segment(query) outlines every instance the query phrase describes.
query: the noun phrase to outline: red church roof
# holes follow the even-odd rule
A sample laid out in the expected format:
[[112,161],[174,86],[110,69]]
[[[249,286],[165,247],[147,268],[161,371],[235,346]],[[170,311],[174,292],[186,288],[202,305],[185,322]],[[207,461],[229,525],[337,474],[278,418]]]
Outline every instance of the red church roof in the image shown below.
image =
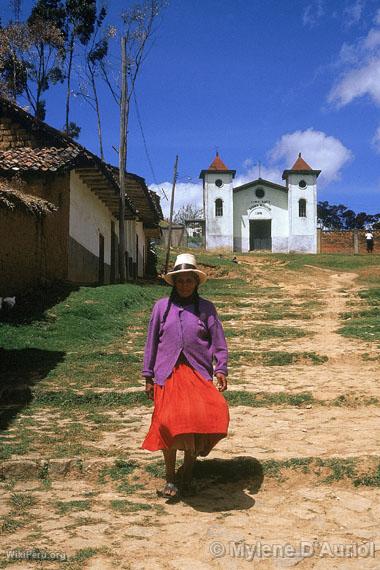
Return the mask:
[[300,152],[296,161],[290,170],[300,171],[311,170],[313,169],[305,162],[305,160],[301,157],[301,153]]
[[229,170],[222,160],[221,159],[218,152],[216,152],[216,156],[213,161],[210,165],[208,170],[214,170],[223,171],[223,170],[227,171]]

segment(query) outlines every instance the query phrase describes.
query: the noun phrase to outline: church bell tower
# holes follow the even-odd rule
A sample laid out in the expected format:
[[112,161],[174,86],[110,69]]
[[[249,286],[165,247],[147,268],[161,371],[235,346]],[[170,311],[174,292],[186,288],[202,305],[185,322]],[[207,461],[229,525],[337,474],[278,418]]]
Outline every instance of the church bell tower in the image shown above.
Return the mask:
[[206,243],[206,249],[209,250],[222,248],[233,252],[233,179],[237,171],[228,169],[216,151],[216,155],[208,169],[201,171],[200,177],[203,181],[203,198],[205,225]]

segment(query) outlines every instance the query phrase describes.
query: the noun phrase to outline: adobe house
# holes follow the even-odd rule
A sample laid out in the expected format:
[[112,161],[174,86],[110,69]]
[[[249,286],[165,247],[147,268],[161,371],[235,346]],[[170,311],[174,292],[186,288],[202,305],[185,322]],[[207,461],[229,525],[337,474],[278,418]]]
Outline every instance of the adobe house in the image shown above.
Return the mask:
[[[20,219],[20,213],[11,208],[0,208],[0,288],[7,287],[5,294],[11,294],[42,282],[59,280],[82,284],[116,282],[118,274],[118,216],[119,188],[115,169],[69,137],[32,116],[12,102],[0,97],[0,177],[12,187],[15,174],[24,182],[22,192],[46,201],[58,209],[38,219],[42,231],[37,241],[29,223]],[[149,238],[153,235],[159,235],[159,222],[162,216],[159,200],[147,189],[144,179],[128,172],[126,182],[126,241],[128,277],[144,276]],[[28,256],[32,247],[40,259],[40,271],[28,272]],[[22,234],[22,240],[16,239],[17,234]]]

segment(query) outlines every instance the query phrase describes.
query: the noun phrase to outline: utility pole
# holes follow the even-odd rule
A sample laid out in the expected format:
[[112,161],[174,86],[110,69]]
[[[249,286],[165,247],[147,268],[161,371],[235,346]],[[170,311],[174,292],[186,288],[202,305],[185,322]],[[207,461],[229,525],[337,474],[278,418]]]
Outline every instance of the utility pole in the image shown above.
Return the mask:
[[120,104],[120,133],[119,156],[119,184],[120,188],[119,203],[119,279],[121,283],[125,283],[126,279],[125,241],[125,179],[126,157],[127,100],[127,89],[128,91],[127,77],[126,36],[121,37],[122,73],[121,95]]
[[168,240],[166,257],[165,266],[165,274],[167,273],[168,269],[169,260],[170,252],[171,239],[172,229],[172,221],[174,205],[174,199],[175,187],[177,178],[178,160],[178,154],[175,161],[173,179],[171,199],[170,214],[169,221]]

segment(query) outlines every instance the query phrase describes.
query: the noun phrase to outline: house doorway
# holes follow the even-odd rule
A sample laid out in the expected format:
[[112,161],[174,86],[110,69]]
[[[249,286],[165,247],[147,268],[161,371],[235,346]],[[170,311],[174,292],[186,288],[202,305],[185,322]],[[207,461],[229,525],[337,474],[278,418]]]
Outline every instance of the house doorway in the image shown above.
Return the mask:
[[99,256],[98,277],[98,283],[100,284],[104,284],[104,236],[101,234],[99,234]]
[[272,250],[271,229],[271,220],[250,220],[250,234],[250,244],[249,249],[257,251],[258,250]]

